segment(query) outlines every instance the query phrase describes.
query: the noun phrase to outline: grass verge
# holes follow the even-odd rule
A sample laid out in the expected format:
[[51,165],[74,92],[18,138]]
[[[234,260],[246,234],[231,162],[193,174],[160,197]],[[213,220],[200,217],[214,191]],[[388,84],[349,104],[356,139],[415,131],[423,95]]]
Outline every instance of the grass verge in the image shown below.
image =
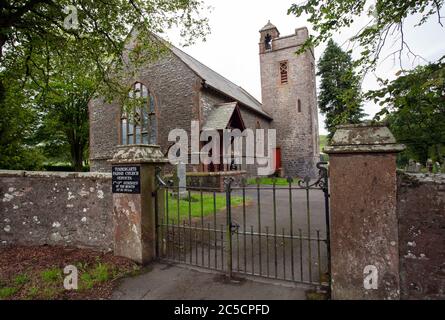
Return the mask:
[[[262,178],[252,178],[247,180],[247,184],[250,185],[257,185],[258,183],[258,181],[260,185],[273,185],[275,179],[275,184],[278,186],[287,186],[290,184],[289,183],[286,178],[276,178],[264,177],[260,177]],[[299,180],[295,179],[294,178],[293,183],[299,182],[297,181]]]
[[[188,221],[190,213],[192,219],[197,218],[202,216],[205,217],[215,213],[217,213],[226,208],[226,195],[219,193],[197,193],[191,193],[191,197],[188,199],[188,195],[184,198],[179,199],[168,194],[168,201],[166,201],[165,214],[166,219],[171,223],[176,223],[178,219],[178,207],[179,209],[179,216],[180,222],[184,220]],[[231,195],[231,203],[232,209],[243,204],[243,197]],[[250,202],[250,198],[246,198],[246,203]]]

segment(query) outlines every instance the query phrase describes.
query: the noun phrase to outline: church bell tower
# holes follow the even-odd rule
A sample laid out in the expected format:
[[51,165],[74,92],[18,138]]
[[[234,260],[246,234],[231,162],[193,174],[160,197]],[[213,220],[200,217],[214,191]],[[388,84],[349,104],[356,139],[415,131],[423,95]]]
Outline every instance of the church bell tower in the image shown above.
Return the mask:
[[272,127],[277,131],[277,146],[281,151],[282,175],[294,177],[315,176],[316,172],[315,166],[319,159],[318,108],[317,109],[315,63],[314,53],[312,48],[297,56],[296,52],[309,36],[306,27],[299,28],[291,35],[281,36],[277,28],[269,21],[260,31],[260,40],[259,47],[263,109],[273,117]]

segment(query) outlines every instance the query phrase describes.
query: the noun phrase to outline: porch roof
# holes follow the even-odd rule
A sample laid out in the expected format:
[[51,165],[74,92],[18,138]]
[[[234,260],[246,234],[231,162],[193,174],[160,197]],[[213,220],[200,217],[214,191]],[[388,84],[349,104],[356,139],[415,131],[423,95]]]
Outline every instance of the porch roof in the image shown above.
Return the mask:
[[222,130],[227,129],[229,125],[232,117],[237,107],[237,102],[232,102],[234,103],[229,103],[217,105],[208,116],[202,130]]

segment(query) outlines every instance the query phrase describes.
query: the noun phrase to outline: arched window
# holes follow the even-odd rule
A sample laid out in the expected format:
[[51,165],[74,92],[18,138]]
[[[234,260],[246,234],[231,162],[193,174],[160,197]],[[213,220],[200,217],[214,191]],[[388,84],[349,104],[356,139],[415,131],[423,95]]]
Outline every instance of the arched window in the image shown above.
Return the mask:
[[123,145],[134,144],[157,144],[157,122],[154,99],[147,87],[141,83],[136,82],[133,86],[129,94],[130,99],[129,100],[131,105],[128,111],[123,110],[121,116],[121,142]]
[[261,125],[259,121],[256,121],[256,129],[261,129]]
[[299,113],[301,113],[302,110],[301,101],[302,100],[298,99],[297,104],[297,108]]
[[267,50],[271,50],[272,48],[272,38],[270,34],[267,34],[265,37],[265,49]]

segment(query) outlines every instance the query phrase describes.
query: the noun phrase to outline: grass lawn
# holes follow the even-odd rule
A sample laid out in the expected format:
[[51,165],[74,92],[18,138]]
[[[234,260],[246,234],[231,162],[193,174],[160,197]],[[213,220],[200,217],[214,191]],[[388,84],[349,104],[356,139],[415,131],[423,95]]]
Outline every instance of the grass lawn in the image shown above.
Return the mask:
[[[204,217],[211,215],[215,212],[218,213],[226,208],[226,195],[221,193],[215,193],[215,198],[213,193],[202,193],[202,202],[201,199],[201,194],[192,192],[191,195],[191,201],[184,199],[179,200],[179,205],[180,223],[189,221],[189,206],[192,219],[195,218],[201,217],[201,210],[203,218]],[[169,223],[177,223],[178,209],[178,199],[168,194],[168,215]],[[243,201],[242,197],[231,195],[231,202],[232,208],[242,205]],[[246,197],[246,204],[251,200]],[[167,205],[166,207],[166,217],[167,215]]]
[[327,145],[327,136],[325,135],[320,135],[319,138],[320,152],[322,152],[324,147]]
[[[266,177],[262,177],[261,179],[260,177],[260,185],[273,185],[273,178]],[[275,184],[278,186],[288,186],[289,184],[286,178],[275,178],[276,182]],[[248,179],[247,182],[248,185],[257,185],[257,182],[256,178],[251,178],[253,179]],[[295,183],[299,180],[295,179],[294,178],[293,183]]]

